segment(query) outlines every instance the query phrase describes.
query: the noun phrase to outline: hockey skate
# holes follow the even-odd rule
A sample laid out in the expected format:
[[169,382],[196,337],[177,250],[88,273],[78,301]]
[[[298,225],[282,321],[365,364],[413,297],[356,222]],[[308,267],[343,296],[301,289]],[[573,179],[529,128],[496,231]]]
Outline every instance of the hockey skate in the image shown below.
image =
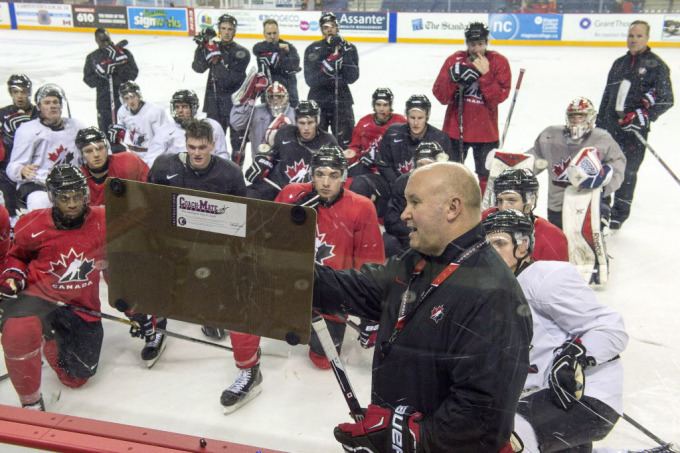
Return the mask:
[[220,401],[224,409],[225,414],[231,413],[242,406],[261,393],[262,389],[261,385],[262,381],[262,375],[260,371],[260,365],[258,364],[250,368],[241,369],[234,383],[222,393]]
[[37,402],[26,404],[22,404],[22,408],[29,410],[40,411],[45,411],[45,406],[44,401],[42,396],[42,394]]
[[208,337],[217,340],[222,340],[226,337],[226,333],[225,329],[212,327],[208,326],[202,326],[201,330],[202,330],[203,334]]
[[154,336],[147,339],[144,347],[141,352],[141,357],[144,361],[147,367],[148,368],[152,368],[160,357],[164,350],[166,346],[165,339],[165,334],[158,332]]

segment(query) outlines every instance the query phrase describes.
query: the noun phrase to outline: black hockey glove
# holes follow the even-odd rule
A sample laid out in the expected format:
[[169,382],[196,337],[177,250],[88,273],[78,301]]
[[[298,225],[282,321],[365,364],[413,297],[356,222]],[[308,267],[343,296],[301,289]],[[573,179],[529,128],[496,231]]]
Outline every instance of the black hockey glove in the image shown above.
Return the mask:
[[322,61],[322,71],[330,77],[335,77],[340,71],[342,67],[343,62],[343,58],[342,53],[337,52],[331,54]]
[[643,108],[639,108],[631,112],[628,112],[623,118],[619,120],[619,124],[624,131],[633,133],[631,132],[635,131],[639,133],[646,131],[649,127],[649,122],[648,113],[647,109]]
[[470,85],[479,79],[481,73],[477,69],[473,67],[463,61],[458,61],[449,69],[449,73],[452,81],[455,83],[465,85]]
[[214,29],[210,27],[205,29],[193,37],[194,42],[199,46],[204,44],[210,41],[216,37],[216,33]]
[[549,375],[549,387],[551,391],[551,397],[554,404],[566,411],[570,409],[583,395],[585,387],[585,377],[584,372],[587,368],[596,364],[595,359],[586,355],[586,348],[577,337],[566,342],[555,350],[556,354]]
[[257,180],[266,178],[270,172],[273,168],[273,163],[270,155],[266,154],[256,154],[253,158],[252,165],[246,170],[245,177],[248,182],[253,183]]
[[119,124],[113,124],[109,126],[107,131],[107,135],[109,142],[112,146],[118,144],[122,144],[126,135],[126,131],[125,127]]
[[152,315],[148,315],[139,313],[134,313],[136,314],[128,315],[128,318],[136,324],[130,325],[130,335],[133,337],[137,337],[145,339],[153,339],[156,333]]
[[397,451],[405,453],[415,453],[420,439],[420,427],[419,422],[422,418],[422,414],[409,406],[397,406],[395,410],[370,404],[364,414],[364,419],[355,423],[344,423],[337,426],[334,430],[334,436],[347,452],[354,452],[377,453]]
[[359,341],[362,348],[367,349],[374,347],[376,343],[377,336],[378,330],[380,326],[379,323],[362,319],[360,325],[361,331],[359,335]]

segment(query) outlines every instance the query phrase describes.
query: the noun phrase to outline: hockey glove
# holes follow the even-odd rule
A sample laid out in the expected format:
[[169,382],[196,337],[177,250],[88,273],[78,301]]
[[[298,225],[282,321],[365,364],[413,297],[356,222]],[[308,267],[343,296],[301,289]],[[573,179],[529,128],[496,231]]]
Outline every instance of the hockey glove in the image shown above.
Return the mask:
[[549,375],[549,387],[551,391],[551,398],[554,404],[566,411],[570,409],[583,395],[585,387],[585,377],[584,372],[587,367],[596,365],[595,359],[586,355],[586,348],[577,337],[566,342],[555,350],[556,354]]
[[2,276],[2,280],[0,283],[0,294],[7,296],[15,296],[25,288],[25,275],[19,271],[11,269],[8,269],[3,272]]
[[266,178],[270,172],[273,168],[273,163],[269,155],[261,154],[256,154],[253,158],[252,165],[246,170],[245,177],[248,182],[253,183],[257,180]]
[[455,83],[465,85],[470,85],[479,79],[481,73],[475,68],[467,64],[463,61],[457,61],[449,70],[451,80]]
[[362,319],[360,326],[361,330],[359,337],[359,341],[362,348],[367,349],[374,347],[376,343],[377,336],[378,330],[380,326],[379,323],[374,322]]
[[334,430],[335,439],[341,443],[346,452],[354,452],[379,453],[390,451],[400,451],[406,453],[415,453],[420,439],[420,426],[418,422],[422,419],[422,414],[413,410],[411,406],[397,406],[395,410],[370,404],[365,412],[364,419],[355,423],[344,423],[337,426]]
[[642,132],[648,129],[649,127],[648,111],[644,108],[639,108],[634,111],[628,112],[623,118],[619,120],[619,124],[624,131],[632,133],[634,131],[638,132]]
[[322,61],[322,71],[330,77],[335,77],[340,71],[342,67],[343,61],[343,57],[341,53],[337,52],[331,54]]
[[264,73],[258,73],[253,77],[251,78],[248,84],[240,98],[238,98],[238,104],[242,105],[250,99],[254,99],[263,92],[265,91],[269,83],[269,81]]
[[124,141],[126,133],[125,127],[119,124],[113,124],[109,126],[107,131],[107,135],[110,145],[122,144]]
[[643,109],[648,111],[650,108],[656,104],[656,100],[655,91],[651,90],[646,93],[643,96],[640,102],[641,106],[642,104]]
[[274,145],[275,137],[279,129],[286,125],[292,124],[292,122],[283,112],[274,118],[267,128],[265,132],[264,143],[268,144],[270,147]]
[[216,31],[210,27],[205,29],[193,37],[194,42],[200,46],[210,41],[216,37]]
[[271,70],[272,68],[276,68],[279,62],[279,53],[277,52],[265,51],[267,52],[263,52],[257,57],[258,67],[260,71],[264,71],[267,69]]
[[155,328],[152,316],[140,313],[136,313],[128,316],[128,318],[135,323],[130,326],[130,334],[133,338],[136,337],[151,340],[155,337]]
[[204,57],[208,64],[212,65],[216,64],[220,62],[222,58],[221,52],[217,43],[209,41],[204,44]]

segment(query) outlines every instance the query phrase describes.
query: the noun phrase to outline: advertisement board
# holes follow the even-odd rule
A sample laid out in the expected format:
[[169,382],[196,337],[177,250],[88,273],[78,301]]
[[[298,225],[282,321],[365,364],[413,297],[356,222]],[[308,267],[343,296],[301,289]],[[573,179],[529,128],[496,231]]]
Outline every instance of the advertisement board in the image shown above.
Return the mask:
[[487,24],[488,14],[444,14],[422,13],[399,13],[397,16],[397,41],[406,42],[414,42],[419,40],[436,41],[440,40],[447,41],[464,41],[464,31],[466,26],[471,22],[479,21]]
[[129,29],[134,30],[161,31],[184,32],[188,32],[187,15],[187,10],[183,8],[162,8],[140,7],[127,7],[127,13]]
[[94,6],[72,5],[73,11],[74,26],[82,28],[100,28],[98,27],[117,29],[128,29],[126,7],[106,6]]
[[9,4],[4,2],[3,2],[1,3],[0,4],[0,28],[9,28],[11,27],[11,23],[9,9]]
[[560,40],[562,35],[562,15],[554,14],[489,14],[489,27],[491,38],[498,40]]
[[52,28],[69,28],[73,27],[73,21],[71,5],[58,4],[26,3],[15,3],[14,5],[17,23],[17,27],[25,26],[29,27]]
[[670,15],[666,15],[663,17],[662,32],[661,39],[664,41],[671,41],[680,42],[680,14],[672,14]]

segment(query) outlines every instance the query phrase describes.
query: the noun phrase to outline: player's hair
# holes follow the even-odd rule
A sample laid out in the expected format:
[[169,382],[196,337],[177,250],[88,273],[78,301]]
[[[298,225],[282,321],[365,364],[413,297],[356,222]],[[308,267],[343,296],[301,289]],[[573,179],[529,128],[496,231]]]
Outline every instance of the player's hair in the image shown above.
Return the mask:
[[278,23],[275,19],[271,18],[267,18],[269,19],[264,20],[262,26],[263,24],[263,29],[268,25],[276,25],[278,29]]
[[646,31],[646,35],[649,36],[650,30],[650,26],[648,22],[641,20],[636,20],[630,23],[629,29],[636,25],[641,25],[645,27]]
[[211,144],[214,143],[213,129],[211,125],[206,120],[191,119],[186,123],[185,128],[185,133],[186,139],[193,138],[193,139],[204,140]]

